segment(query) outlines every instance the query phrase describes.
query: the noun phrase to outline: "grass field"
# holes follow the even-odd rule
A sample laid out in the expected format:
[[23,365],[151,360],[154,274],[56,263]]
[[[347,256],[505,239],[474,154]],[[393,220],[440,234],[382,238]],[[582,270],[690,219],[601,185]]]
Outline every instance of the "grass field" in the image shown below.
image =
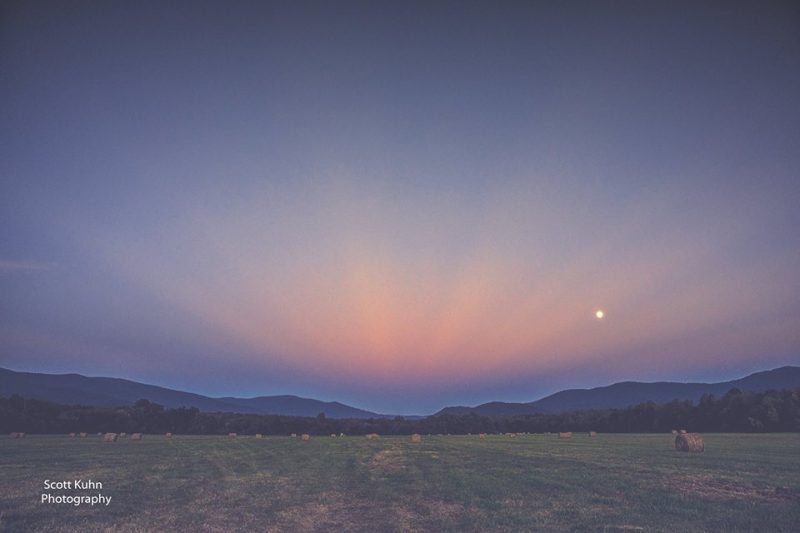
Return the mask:
[[[245,437],[145,436],[143,441],[101,442],[101,437],[28,436],[24,439],[0,438],[0,531],[229,531],[330,531],[516,531],[521,530],[646,531],[704,530],[719,531],[798,531],[800,522],[800,434],[745,435],[705,434],[706,453],[688,454],[672,450],[672,435],[598,435],[595,439],[579,433],[568,442],[554,435],[502,436],[454,436],[424,437],[422,444],[411,444],[409,437],[383,437],[372,442],[362,437],[313,437],[309,443],[287,437]],[[112,496],[110,505],[93,507],[40,503],[42,494],[102,494]],[[44,490],[43,481],[77,479],[103,482],[103,490]]]

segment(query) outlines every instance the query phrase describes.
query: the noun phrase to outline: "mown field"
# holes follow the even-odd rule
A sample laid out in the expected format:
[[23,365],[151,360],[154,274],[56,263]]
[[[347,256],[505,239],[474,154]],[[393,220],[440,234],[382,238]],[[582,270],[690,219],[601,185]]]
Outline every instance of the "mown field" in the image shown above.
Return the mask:
[[[115,443],[103,443],[100,437],[32,436],[17,440],[0,436],[0,530],[9,531],[490,531],[550,530],[611,531],[797,531],[800,523],[800,434],[743,435],[705,434],[706,453],[689,454],[673,451],[671,435],[599,435],[595,438],[577,434],[568,442],[554,435],[502,436],[444,436],[424,437],[422,444],[411,444],[409,437],[383,437],[372,442],[362,437],[313,437],[309,443],[287,437],[255,437],[176,436],[171,439],[148,435],[139,443],[125,438]],[[111,495],[112,501],[107,508],[40,503],[42,493]],[[76,478],[103,482],[102,491],[43,490],[43,480],[71,480]]]

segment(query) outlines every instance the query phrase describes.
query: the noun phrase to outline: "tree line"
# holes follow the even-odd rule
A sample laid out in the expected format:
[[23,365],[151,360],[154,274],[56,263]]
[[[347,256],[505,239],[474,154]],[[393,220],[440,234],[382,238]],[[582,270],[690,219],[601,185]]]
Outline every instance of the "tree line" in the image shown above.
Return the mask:
[[685,399],[659,405],[648,402],[622,409],[583,410],[557,414],[541,414],[506,416],[485,416],[472,413],[464,415],[441,414],[419,419],[404,418],[332,419],[321,413],[315,417],[200,412],[197,408],[167,408],[143,399],[131,406],[115,408],[83,406],[69,406],[13,395],[8,398],[0,397],[0,433],[18,432],[53,434],[75,432],[126,432],[192,434],[226,434],[232,432],[243,434],[287,435],[292,433],[361,435],[371,433],[388,435],[423,434],[447,434],[527,432],[594,431],[612,433],[637,432],[668,432],[673,429],[685,429],[691,432],[800,432],[800,389],[771,391],[754,393],[732,389],[723,396],[704,395],[696,404]]

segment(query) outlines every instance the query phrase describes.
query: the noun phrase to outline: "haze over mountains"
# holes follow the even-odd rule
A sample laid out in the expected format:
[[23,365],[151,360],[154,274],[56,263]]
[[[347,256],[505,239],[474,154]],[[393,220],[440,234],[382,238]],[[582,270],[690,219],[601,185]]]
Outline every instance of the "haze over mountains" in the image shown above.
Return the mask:
[[[0,396],[18,395],[69,405],[85,405],[111,407],[130,405],[141,398],[169,407],[194,407],[206,412],[231,412],[296,416],[317,416],[320,412],[331,418],[366,418],[394,416],[371,412],[336,402],[328,402],[288,395],[247,398],[224,397],[216,398],[117,378],[99,377],[88,377],[76,374],[50,374],[19,372],[0,368]],[[732,388],[753,392],[774,389],[800,388],[800,367],[786,366],[776,369],[755,373],[740,379],[718,383],[638,382],[623,382],[598,388],[565,390],[535,401],[524,403],[491,402],[472,407],[446,407],[435,414],[469,414],[503,416],[542,413],[554,413],[585,409],[620,408],[645,402],[666,403],[676,399],[698,401],[703,394],[723,395]]]

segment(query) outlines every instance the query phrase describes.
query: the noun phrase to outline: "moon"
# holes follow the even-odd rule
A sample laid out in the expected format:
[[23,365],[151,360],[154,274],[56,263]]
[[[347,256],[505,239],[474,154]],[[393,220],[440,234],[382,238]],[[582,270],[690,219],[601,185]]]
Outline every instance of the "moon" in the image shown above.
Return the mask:
[[605,312],[602,310],[598,310],[595,312],[595,316],[598,320],[602,320],[605,316]]

